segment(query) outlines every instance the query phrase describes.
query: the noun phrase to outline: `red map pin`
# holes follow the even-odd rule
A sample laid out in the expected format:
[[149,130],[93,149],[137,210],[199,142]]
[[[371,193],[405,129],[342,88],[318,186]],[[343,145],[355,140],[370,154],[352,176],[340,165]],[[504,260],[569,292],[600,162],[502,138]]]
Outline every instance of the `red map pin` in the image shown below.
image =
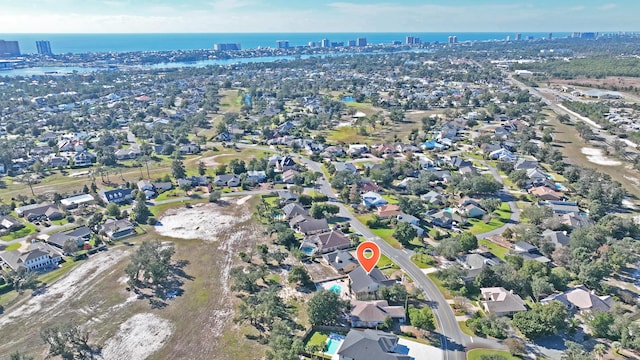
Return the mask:
[[358,246],[356,252],[358,261],[365,270],[370,273],[379,261],[381,254],[380,250],[377,244],[373,242],[369,241],[365,241]]

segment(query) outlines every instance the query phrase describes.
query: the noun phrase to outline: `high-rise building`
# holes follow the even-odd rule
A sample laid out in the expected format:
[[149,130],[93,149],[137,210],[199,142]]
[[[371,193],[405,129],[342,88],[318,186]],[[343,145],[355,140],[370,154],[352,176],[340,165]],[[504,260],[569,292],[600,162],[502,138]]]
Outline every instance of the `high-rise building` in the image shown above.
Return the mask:
[[310,41],[309,43],[308,41],[308,46],[311,47],[317,47],[317,43],[314,41]]
[[361,37],[356,39],[356,45],[359,47],[363,47],[367,46],[367,39]]
[[520,41],[522,39],[522,35],[519,33],[517,33],[515,37],[516,42],[517,41]]
[[241,44],[239,43],[218,43],[214,44],[214,50],[217,51],[224,51],[241,50]]
[[281,49],[285,49],[289,48],[289,41],[287,40],[277,40],[276,43],[276,48]]
[[325,38],[321,40],[321,44],[320,46],[324,48],[328,48],[331,47],[331,43],[330,40]]
[[50,56],[53,55],[51,49],[50,43],[51,42],[42,40],[43,41],[36,41],[36,45],[38,54],[42,55],[46,55]]
[[420,38],[412,36],[406,36],[405,40],[405,44],[410,45],[414,45],[419,44],[421,43]]
[[457,36],[453,35],[454,36],[449,36],[448,39],[448,43],[451,44],[457,43]]
[[0,57],[5,56],[18,56],[20,55],[20,51],[18,41],[10,41],[0,40]]
[[348,44],[349,47],[353,47],[357,46],[357,44],[356,40],[348,40],[347,44]]
[[552,40],[553,35],[554,34],[550,33],[548,35],[548,40]]
[[509,42],[511,38],[509,37],[511,36],[507,35],[505,40],[508,42]]

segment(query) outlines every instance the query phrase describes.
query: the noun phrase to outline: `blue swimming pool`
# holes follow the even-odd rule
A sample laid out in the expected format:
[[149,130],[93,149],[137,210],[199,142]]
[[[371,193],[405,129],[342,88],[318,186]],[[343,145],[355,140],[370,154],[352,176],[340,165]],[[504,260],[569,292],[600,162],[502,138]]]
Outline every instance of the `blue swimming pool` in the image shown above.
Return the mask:
[[339,295],[342,291],[342,289],[341,285],[335,284],[334,283],[328,290],[333,292]]
[[342,102],[355,102],[355,98],[351,96],[346,96],[342,98]]
[[345,337],[341,335],[333,333],[331,333],[327,341],[327,351],[324,353],[330,355],[334,355],[338,350],[343,341],[344,341]]
[[453,213],[453,209],[452,209],[448,207],[447,207],[443,209],[445,210],[444,211],[451,213]]
[[302,252],[306,255],[312,255],[316,252],[317,248],[312,246],[305,246],[301,247]]

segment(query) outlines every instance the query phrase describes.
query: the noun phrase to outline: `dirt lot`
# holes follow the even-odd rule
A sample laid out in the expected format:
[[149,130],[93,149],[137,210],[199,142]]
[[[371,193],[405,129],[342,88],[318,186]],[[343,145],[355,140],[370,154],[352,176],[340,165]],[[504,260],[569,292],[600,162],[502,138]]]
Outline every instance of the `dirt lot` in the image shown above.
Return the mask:
[[552,84],[571,85],[594,87],[604,89],[608,89],[614,86],[621,88],[624,87],[640,87],[640,78],[634,77],[607,77],[603,79],[588,78],[584,77],[578,77],[580,78],[566,80],[564,79],[554,79],[550,81]]
[[236,254],[253,248],[257,242],[264,240],[262,228],[255,224],[251,217],[251,210],[255,204],[255,199],[243,198],[224,206],[208,204],[189,209],[185,208],[169,210],[158,218],[163,223],[162,234],[155,234],[153,230],[146,235],[128,240],[137,244],[144,239],[157,239],[174,242],[176,249],[175,260],[185,261],[183,293],[175,298],[168,300],[165,307],[153,308],[148,300],[140,300],[133,294],[125,290],[126,278],[124,274],[128,256],[136,247],[120,246],[92,257],[48,288],[46,292],[34,297],[25,294],[24,300],[0,316],[0,359],[4,359],[12,351],[19,350],[40,359],[45,357],[47,351],[39,337],[39,329],[72,320],[91,332],[91,342],[102,347],[102,359],[261,359],[264,354],[264,347],[246,338],[244,334],[251,331],[245,326],[232,321],[236,298],[229,292],[229,269],[240,261]]

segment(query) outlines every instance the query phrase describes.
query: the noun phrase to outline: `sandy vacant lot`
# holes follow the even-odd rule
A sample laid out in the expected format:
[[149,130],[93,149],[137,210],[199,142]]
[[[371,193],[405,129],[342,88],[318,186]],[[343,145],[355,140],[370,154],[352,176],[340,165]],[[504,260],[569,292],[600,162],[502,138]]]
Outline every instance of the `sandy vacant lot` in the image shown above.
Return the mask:
[[154,229],[161,235],[173,238],[184,239],[198,239],[210,241],[217,241],[220,234],[230,229],[236,224],[248,220],[251,215],[249,211],[244,211],[237,214],[227,214],[222,207],[216,204],[197,204],[190,208],[169,209],[159,220],[159,224]]
[[102,359],[107,360],[119,360],[123,359],[136,360],[140,360],[145,359],[162,347],[173,332],[173,327],[170,322],[156,315],[149,313],[144,313],[135,315],[120,325],[117,334],[106,343],[102,351]]
[[594,148],[583,147],[581,150],[582,154],[586,155],[587,159],[591,162],[595,164],[606,166],[617,166],[622,165],[622,161],[615,160],[605,156],[602,150]]

